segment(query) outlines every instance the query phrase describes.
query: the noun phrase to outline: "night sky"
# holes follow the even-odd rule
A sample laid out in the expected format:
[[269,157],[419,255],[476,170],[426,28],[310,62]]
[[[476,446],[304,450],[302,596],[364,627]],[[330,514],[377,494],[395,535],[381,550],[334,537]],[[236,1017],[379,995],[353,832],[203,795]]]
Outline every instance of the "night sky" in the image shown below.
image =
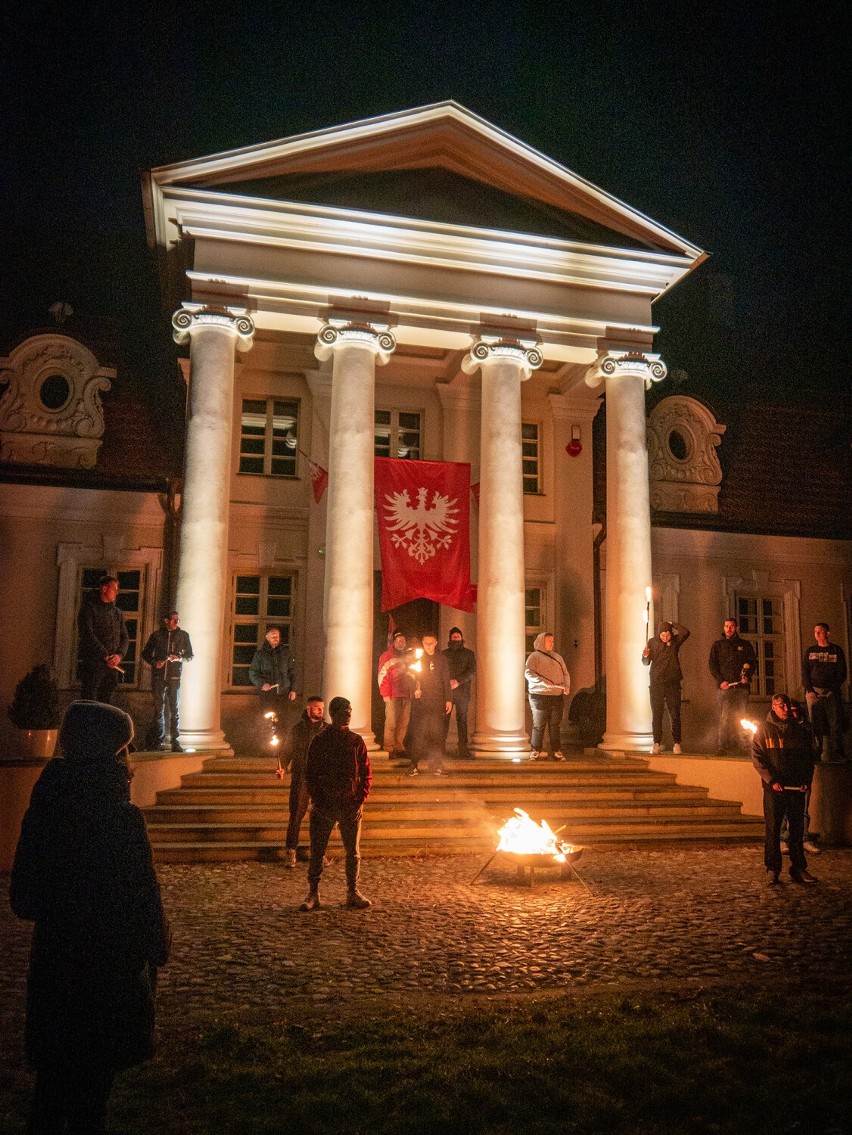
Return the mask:
[[712,253],[710,261],[655,307],[659,348],[671,369],[698,394],[774,391],[785,398],[848,395],[847,333],[848,161],[849,104],[840,95],[847,70],[839,4],[688,3],[499,5],[280,3],[103,5],[82,15],[77,5],[22,4],[0,36],[3,72],[2,298],[0,348],[6,349],[28,332],[50,324],[49,305],[63,299],[76,309],[66,330],[120,343],[132,368],[149,383],[170,350],[168,325],[160,321],[154,273],[145,244],[139,175],[145,168],[452,98]]

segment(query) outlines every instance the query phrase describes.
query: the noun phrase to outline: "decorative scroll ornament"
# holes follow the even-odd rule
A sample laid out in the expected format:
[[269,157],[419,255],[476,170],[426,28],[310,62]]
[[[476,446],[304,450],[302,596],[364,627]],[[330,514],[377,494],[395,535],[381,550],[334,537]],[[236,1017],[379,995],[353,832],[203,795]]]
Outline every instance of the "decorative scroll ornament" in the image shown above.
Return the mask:
[[331,357],[336,349],[346,346],[363,347],[374,352],[377,362],[382,365],[386,364],[396,347],[396,341],[392,333],[385,327],[378,327],[368,323],[362,323],[332,321],[323,326],[318,335],[315,347],[315,356],[321,361],[325,361]]
[[110,389],[115,370],[102,367],[90,350],[77,341],[62,333],[49,333],[32,337],[14,349],[7,359],[0,361],[0,386],[5,385],[5,392],[0,399],[0,459],[13,463],[90,469],[95,466],[105,427],[101,394]]
[[236,349],[241,352],[249,350],[252,344],[255,328],[254,322],[244,309],[186,303],[172,316],[173,336],[175,342],[182,345],[190,341],[193,331],[202,327],[218,327],[236,335]]
[[493,337],[483,335],[475,342],[462,362],[462,369],[465,373],[472,374],[484,364],[489,362],[508,361],[516,363],[520,370],[522,380],[530,379],[532,372],[543,364],[543,353],[533,342],[514,339]]
[[596,387],[610,377],[618,375],[632,375],[643,379],[646,390],[655,382],[661,381],[667,375],[667,368],[659,354],[645,352],[613,350],[590,367],[584,379],[589,387]]
[[655,511],[694,513],[716,513],[718,509],[718,493],[723,471],[716,450],[727,427],[718,423],[710,410],[696,399],[681,395],[673,395],[662,400],[651,413],[648,424],[649,473],[651,505]]

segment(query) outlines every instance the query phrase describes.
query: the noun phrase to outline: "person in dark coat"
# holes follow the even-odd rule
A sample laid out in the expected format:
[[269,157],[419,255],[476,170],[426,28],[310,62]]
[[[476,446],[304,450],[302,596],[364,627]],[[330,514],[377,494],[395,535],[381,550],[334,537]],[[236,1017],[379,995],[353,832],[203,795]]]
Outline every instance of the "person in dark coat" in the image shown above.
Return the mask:
[[120,582],[113,576],[105,575],[99,581],[97,593],[84,600],[78,616],[79,645],[81,661],[81,700],[94,700],[109,704],[122,673],[121,662],[128,652],[129,638],[122,611],[116,605]]
[[415,671],[416,683],[413,698],[410,731],[410,775],[417,775],[419,762],[425,759],[430,773],[443,776],[443,762],[445,730],[445,719],[452,709],[450,677],[448,664],[444,655],[437,651],[437,638],[430,633],[422,636],[423,653],[421,658],[419,671]]
[[[452,627],[449,632],[447,648],[442,652],[447,661],[449,671],[452,703],[455,709],[458,740],[457,756],[461,758],[470,758],[468,745],[468,713],[471,696],[471,683],[476,674],[476,658],[473,650],[465,646],[463,634],[460,628]],[[446,743],[451,717],[451,713],[444,718],[444,739]]]
[[98,703],[79,701],[68,706],[58,739],[62,755],[47,764],[35,786],[23,822],[11,876],[10,903],[17,917],[34,922],[27,990],[25,1037],[28,1061],[37,1069],[28,1130],[33,1135],[66,1131],[80,1134],[103,1132],[107,1101],[117,1071],[149,1059],[153,1052],[155,970],[167,961],[169,935],[142,813],[130,803],[127,749],[133,738],[133,722],[122,710]]
[[673,742],[673,752],[678,756],[681,752],[681,685],[683,676],[679,660],[679,650],[692,633],[683,625],[664,621],[659,627],[657,635],[648,641],[642,655],[643,664],[650,667],[650,695],[652,714],[653,750],[654,754],[661,753],[664,712],[668,708]]
[[718,755],[743,752],[743,733],[740,721],[746,715],[752,680],[756,677],[758,668],[757,658],[752,644],[739,636],[738,621],[730,616],[723,623],[723,636],[712,644],[709,659],[709,669],[716,683],[719,714]]
[[169,712],[171,733],[171,747],[173,752],[183,752],[179,739],[180,686],[183,663],[194,658],[189,634],[179,627],[179,615],[176,610],[164,617],[162,626],[151,634],[142,652],[142,658],[151,668],[152,691],[155,709],[155,716],[148,732],[147,743],[152,750],[161,751],[165,748],[166,736],[166,706]]
[[794,716],[790,698],[784,693],[773,697],[770,711],[765,721],[754,734],[751,759],[763,782],[763,800],[765,824],[765,840],[764,859],[770,886],[778,883],[783,861],[780,843],[781,826],[786,815],[789,827],[790,877],[796,883],[814,883],[818,880],[808,872],[804,848],[804,820],[807,794],[814,775],[814,758],[813,737],[809,727]]

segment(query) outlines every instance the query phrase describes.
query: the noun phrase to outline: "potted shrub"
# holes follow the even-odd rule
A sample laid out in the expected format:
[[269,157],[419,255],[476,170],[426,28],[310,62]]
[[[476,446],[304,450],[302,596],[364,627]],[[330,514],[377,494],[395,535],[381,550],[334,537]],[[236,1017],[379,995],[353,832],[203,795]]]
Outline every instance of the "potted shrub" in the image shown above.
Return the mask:
[[49,664],[41,664],[34,667],[18,684],[11,704],[8,708],[9,718],[21,733],[21,744],[25,752],[34,757],[48,758],[53,756],[61,718],[61,706],[58,684]]

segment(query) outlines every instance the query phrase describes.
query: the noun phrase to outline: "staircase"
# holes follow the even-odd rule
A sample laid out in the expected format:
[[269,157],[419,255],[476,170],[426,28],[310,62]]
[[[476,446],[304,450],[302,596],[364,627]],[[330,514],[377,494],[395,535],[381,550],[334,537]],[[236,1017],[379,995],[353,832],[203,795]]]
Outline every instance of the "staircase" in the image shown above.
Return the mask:
[[[649,771],[648,762],[637,758],[611,758],[592,751],[561,763],[490,761],[445,761],[446,777],[421,772],[417,778],[390,764],[384,754],[372,754],[373,785],[365,810],[360,850],[363,856],[480,853],[496,848],[497,830],[518,806],[537,822],[543,819],[567,841],[583,845],[669,841],[763,839],[763,818],[742,815],[740,803],[710,799],[706,788],[678,785],[674,773]],[[201,771],[184,776],[180,787],[158,792],[156,804],[144,811],[156,862],[219,862],[254,859],[282,859],[288,818],[288,781],[275,778],[276,760],[268,757],[208,759]],[[301,845],[308,845],[307,817],[301,831]]]

